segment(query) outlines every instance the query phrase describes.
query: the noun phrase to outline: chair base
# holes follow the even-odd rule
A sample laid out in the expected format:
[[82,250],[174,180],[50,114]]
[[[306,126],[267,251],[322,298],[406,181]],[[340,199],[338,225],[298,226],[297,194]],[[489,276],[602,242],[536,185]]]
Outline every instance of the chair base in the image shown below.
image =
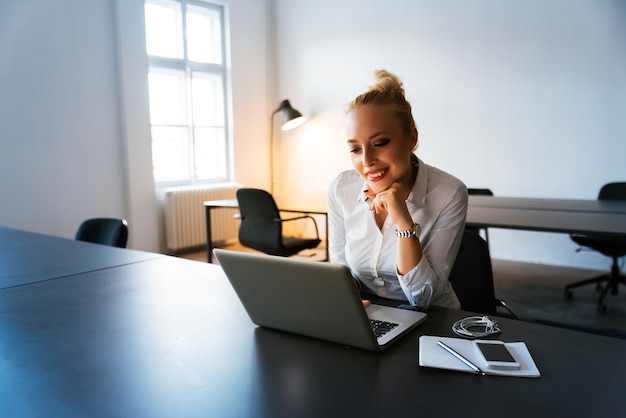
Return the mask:
[[[619,266],[614,262],[611,269],[611,273],[602,275],[570,284],[565,287],[565,297],[569,299],[573,297],[572,289],[590,284],[596,283],[596,290],[598,291],[603,290],[597,303],[597,308],[599,312],[606,312],[606,307],[603,303],[603,301],[610,289],[612,295],[616,295],[618,292],[618,285],[621,284],[626,285],[626,277],[620,274]],[[607,284],[603,287],[601,284],[605,282]]]

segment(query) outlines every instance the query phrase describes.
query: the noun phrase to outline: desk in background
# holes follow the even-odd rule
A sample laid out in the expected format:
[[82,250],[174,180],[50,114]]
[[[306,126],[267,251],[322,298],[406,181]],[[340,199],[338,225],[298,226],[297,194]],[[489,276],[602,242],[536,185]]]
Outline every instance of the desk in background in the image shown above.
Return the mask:
[[[481,196],[469,196],[467,219],[467,225],[472,226],[563,233],[598,234],[626,236],[626,203],[611,201],[559,199],[525,198]],[[326,219],[326,259],[328,259],[328,221],[325,194],[312,194],[277,197],[276,202],[281,211],[324,215]],[[210,216],[213,209],[238,207],[237,200],[204,201],[207,229],[207,259],[211,263],[213,244],[211,238]]]
[[[305,194],[289,195],[274,197],[280,212],[287,212],[318,215],[323,215],[325,218],[325,233],[326,237],[325,250],[325,259],[329,260],[328,231],[328,219],[326,197],[326,193],[313,193]],[[211,227],[211,211],[216,209],[225,208],[238,208],[238,202],[235,198],[234,199],[204,201],[205,211],[206,230],[207,242],[206,246],[207,252],[207,261],[212,264],[212,255],[213,245]]]
[[[540,379],[499,377],[421,368],[417,365],[418,339],[421,334],[452,336],[451,324],[472,313],[431,307],[426,322],[383,352],[371,352],[253,326],[219,266],[164,256],[128,265],[120,253],[118,266],[0,290],[0,389],[0,408],[5,416],[117,416],[184,417],[231,416],[243,417],[402,416],[422,413],[446,416],[489,416],[528,417],[536,414],[575,417],[600,416],[605,417],[624,416],[622,390],[626,367],[626,341],[502,318],[497,320],[503,332],[496,338],[525,342],[542,374]],[[93,246],[83,243],[85,253],[98,251]]]
[[598,234],[620,236],[626,236],[626,202],[612,201],[557,199],[517,198],[482,196],[469,196],[469,203],[467,217],[467,225],[478,227],[487,227],[563,233]]

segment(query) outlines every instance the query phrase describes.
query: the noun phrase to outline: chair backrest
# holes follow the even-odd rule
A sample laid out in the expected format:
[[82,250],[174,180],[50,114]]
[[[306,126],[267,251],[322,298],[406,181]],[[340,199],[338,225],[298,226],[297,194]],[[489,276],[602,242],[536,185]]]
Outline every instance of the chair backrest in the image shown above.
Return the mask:
[[613,183],[608,183],[603,186],[600,191],[598,197],[599,200],[626,200],[626,182],[617,182]]
[[[468,188],[468,195],[490,196],[494,196],[493,192],[489,189],[485,188]],[[487,229],[486,227],[480,228],[482,227],[477,227],[467,226],[466,228],[476,232],[480,232],[482,230],[486,231],[485,232],[485,236],[488,240],[488,234]]]
[[107,218],[93,218],[85,221],[81,224],[76,234],[75,239],[77,240],[116,247],[125,248],[127,243],[128,235],[128,225],[125,219]]
[[490,315],[496,315],[496,302],[491,261],[487,242],[476,232],[465,228],[459,252],[449,276],[449,280],[461,304],[462,309]]
[[468,194],[471,195],[475,195],[492,196],[494,195],[492,191],[490,189],[482,188],[468,188]]
[[239,240],[242,245],[270,254],[274,254],[280,251],[282,244],[282,224],[280,221],[280,214],[274,199],[271,194],[264,190],[247,188],[242,188],[237,190],[237,197],[241,218],[241,224],[239,230]]

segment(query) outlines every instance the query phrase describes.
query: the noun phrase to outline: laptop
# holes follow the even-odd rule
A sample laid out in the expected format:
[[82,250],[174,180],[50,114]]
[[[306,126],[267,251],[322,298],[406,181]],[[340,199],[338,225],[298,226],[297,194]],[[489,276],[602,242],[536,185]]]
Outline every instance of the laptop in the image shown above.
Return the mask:
[[383,350],[426,319],[426,313],[373,304],[365,310],[349,269],[345,265],[221,249],[215,249],[214,254],[253,323],[257,325],[373,351]]

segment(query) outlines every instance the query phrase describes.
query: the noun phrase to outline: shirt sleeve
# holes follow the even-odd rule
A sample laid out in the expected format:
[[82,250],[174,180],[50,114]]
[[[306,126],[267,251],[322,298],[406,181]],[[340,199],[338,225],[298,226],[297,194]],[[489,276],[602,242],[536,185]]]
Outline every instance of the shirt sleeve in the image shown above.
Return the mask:
[[329,238],[327,242],[329,243],[329,254],[330,262],[334,263],[347,265],[345,253],[346,236],[345,229],[345,223],[343,217],[342,205],[339,201],[337,190],[337,186],[338,180],[336,179],[329,187],[327,204],[328,208],[328,219],[329,225],[327,233],[329,234]]
[[419,263],[405,275],[398,274],[398,279],[401,287],[410,304],[425,309],[438,300],[445,306],[455,305],[460,309],[460,304],[457,299],[448,280],[449,274],[453,266],[462,238],[467,210],[467,190],[463,187],[459,187],[441,211],[437,219],[430,230],[425,232],[420,239],[423,255]]

